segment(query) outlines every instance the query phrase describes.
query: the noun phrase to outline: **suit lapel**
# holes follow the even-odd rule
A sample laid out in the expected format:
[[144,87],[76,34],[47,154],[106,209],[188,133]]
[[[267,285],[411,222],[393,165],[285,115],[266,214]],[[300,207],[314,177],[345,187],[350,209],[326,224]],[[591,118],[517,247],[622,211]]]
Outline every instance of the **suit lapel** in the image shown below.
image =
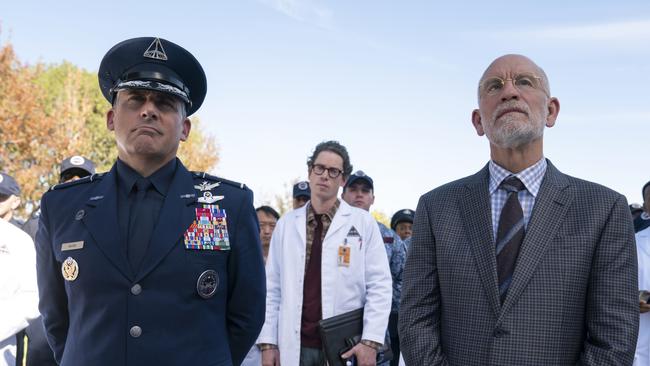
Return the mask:
[[82,220],[86,228],[94,240],[101,251],[115,266],[125,277],[131,280],[133,276],[125,251],[125,245],[122,245],[121,234],[119,229],[118,218],[116,172],[116,167],[114,164],[112,169],[104,176],[93,191],[86,203],[87,208]]
[[466,197],[459,200],[461,214],[472,252],[474,256],[478,273],[489,300],[490,305],[494,312],[495,316],[499,314],[500,304],[498,291],[496,265],[496,254],[492,231],[490,197],[488,184],[489,180],[489,172],[486,164],[486,167],[473,176],[466,185]]
[[560,172],[548,161],[546,173],[535,202],[531,216],[517,261],[512,281],[502,307],[502,312],[497,323],[499,323],[521,294],[534,273],[537,266],[543,258],[549,244],[552,240],[565,216],[569,206],[574,197],[565,175]]
[[138,281],[144,277],[155,268],[158,264],[180,240],[195,218],[195,205],[197,198],[193,185],[193,180],[191,175],[179,160],[175,174],[164,202],[143,262],[138,272],[135,280]]

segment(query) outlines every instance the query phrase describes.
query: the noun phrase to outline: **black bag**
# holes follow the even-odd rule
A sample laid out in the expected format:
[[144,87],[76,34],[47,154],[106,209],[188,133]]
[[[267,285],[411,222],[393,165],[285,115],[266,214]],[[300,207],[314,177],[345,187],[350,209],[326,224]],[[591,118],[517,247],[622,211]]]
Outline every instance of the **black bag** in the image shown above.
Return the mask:
[[[363,314],[364,308],[355,310],[319,321],[319,329],[322,341],[325,356],[330,366],[346,366],[346,361],[340,356],[360,342],[363,329]],[[377,364],[391,360],[393,356],[390,345],[390,337],[386,334],[383,346],[377,353]]]

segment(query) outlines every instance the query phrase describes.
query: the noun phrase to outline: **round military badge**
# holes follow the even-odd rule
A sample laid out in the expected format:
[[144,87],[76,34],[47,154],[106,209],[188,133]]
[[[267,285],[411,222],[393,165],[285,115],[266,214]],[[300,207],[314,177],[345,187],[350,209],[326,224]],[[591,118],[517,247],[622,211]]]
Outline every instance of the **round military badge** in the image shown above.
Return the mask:
[[72,257],[68,257],[63,263],[61,268],[62,274],[65,280],[69,281],[73,281],[78,277],[79,269],[77,262]]
[[79,156],[72,156],[74,157],[70,158],[70,163],[76,166],[79,166],[84,164],[85,160],[83,157]]
[[208,191],[204,191],[206,192],[203,192],[204,197],[208,199],[212,197],[212,193]]
[[216,292],[219,282],[219,278],[217,272],[214,270],[207,270],[202,272],[197,281],[196,288],[198,293],[202,298],[207,299],[213,297]]
[[309,187],[307,182],[303,181],[298,183],[298,188],[301,190],[307,190]]

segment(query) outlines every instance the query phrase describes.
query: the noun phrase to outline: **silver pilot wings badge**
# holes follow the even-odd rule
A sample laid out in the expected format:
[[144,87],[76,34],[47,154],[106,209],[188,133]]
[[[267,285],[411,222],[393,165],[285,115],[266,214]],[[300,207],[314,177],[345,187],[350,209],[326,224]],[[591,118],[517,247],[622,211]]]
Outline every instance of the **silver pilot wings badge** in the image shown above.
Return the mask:
[[204,191],[208,191],[213,189],[219,186],[220,184],[220,182],[210,183],[208,181],[204,181],[198,185],[195,185],[194,188],[199,190],[203,192]]

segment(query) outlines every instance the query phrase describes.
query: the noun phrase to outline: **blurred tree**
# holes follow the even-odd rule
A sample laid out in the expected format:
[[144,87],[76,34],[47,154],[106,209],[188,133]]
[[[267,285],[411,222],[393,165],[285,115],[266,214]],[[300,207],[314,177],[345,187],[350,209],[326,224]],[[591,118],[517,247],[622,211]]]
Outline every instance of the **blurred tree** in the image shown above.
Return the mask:
[[180,144],[178,155],[181,160],[189,170],[210,172],[219,163],[219,150],[214,137],[203,130],[199,117],[191,117],[192,127],[188,139]]
[[[117,152],[112,134],[106,127],[106,112],[110,108],[110,104],[103,97],[97,83],[97,77],[95,73],[88,72],[68,62],[64,62],[57,65],[42,66],[44,70],[38,76],[37,83],[46,91],[46,101],[44,106],[48,114],[53,116],[63,129],[69,130],[70,137],[78,141],[72,148],[59,152],[61,160],[71,155],[82,155],[92,160],[97,165],[98,171],[105,171],[109,169],[117,156]],[[56,170],[59,162],[51,169]]]
[[390,217],[383,212],[384,211],[376,210],[372,210],[371,213],[375,220],[380,222],[390,228]]
[[71,139],[55,121],[54,117],[45,109],[46,93],[35,81],[42,71],[42,67],[29,67],[18,62],[11,44],[0,46],[0,117],[0,169],[16,178],[21,187],[21,197],[26,204],[17,215],[24,217],[33,210],[39,197],[52,181],[51,167],[55,164],[56,157],[54,152],[76,143],[76,139]]
[[[100,172],[110,168],[117,156],[113,133],[106,128],[106,113],[110,107],[98,87],[96,74],[84,70],[68,62],[46,65],[41,63],[31,66],[21,63],[16,56],[11,43],[0,45],[0,134],[0,169],[16,178],[21,187],[21,197],[25,203],[18,215],[25,218],[38,209],[40,197],[49,187],[58,182],[59,164],[64,158],[74,155],[82,155],[94,161]],[[213,137],[205,133],[198,118],[193,117],[193,127],[188,140],[180,145],[179,156],[186,166],[192,170],[211,171],[219,162],[218,148]]]
[[265,203],[276,209],[281,216],[288,212],[293,210],[293,185],[297,183],[299,179],[296,177],[290,181],[283,184],[283,190],[280,194],[276,194],[273,199],[273,203]]

